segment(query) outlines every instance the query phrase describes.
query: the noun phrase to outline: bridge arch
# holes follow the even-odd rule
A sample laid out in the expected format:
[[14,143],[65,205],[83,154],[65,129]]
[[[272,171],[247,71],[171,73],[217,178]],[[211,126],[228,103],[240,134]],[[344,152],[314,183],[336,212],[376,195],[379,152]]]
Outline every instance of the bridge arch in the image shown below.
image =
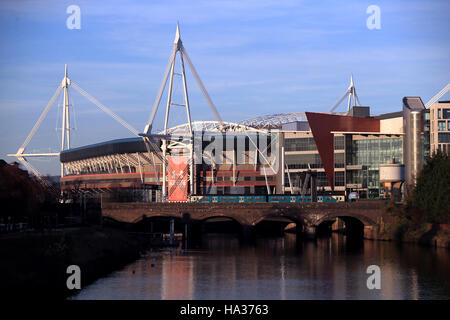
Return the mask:
[[253,234],[251,228],[245,221],[237,216],[231,215],[220,214],[216,215],[212,215],[204,216],[200,218],[192,220],[190,236],[191,240],[191,244],[195,247],[200,245],[201,247],[210,245],[207,242],[216,238],[203,237],[208,234],[225,234],[234,235],[237,242],[232,245],[236,245],[241,242],[248,242],[253,240]]
[[133,226],[134,230],[152,233],[170,233],[170,228],[171,220],[175,221],[174,222],[174,229],[175,233],[183,233],[183,223],[182,219],[179,215],[171,214],[173,215],[163,214],[165,215],[157,214],[153,214],[149,215],[145,214],[140,217],[134,221]]
[[304,220],[300,217],[287,214],[282,214],[275,212],[277,213],[267,213],[262,215],[252,222],[252,227],[253,225],[258,233],[273,234],[281,235],[285,232],[285,228],[294,222],[295,226],[295,230],[293,227],[291,230],[297,233],[303,232],[304,227],[306,224]]
[[338,229],[335,231],[342,232],[347,236],[357,239],[363,239],[364,235],[364,227],[369,225],[373,225],[374,223],[371,219],[362,215],[352,214],[347,214],[343,213],[341,214],[336,214],[328,215],[323,217],[317,222],[316,227],[316,232],[319,234],[331,234],[332,230],[332,224],[336,221],[336,217],[337,218],[344,222],[344,228],[341,228],[338,224]]
[[261,222],[262,221],[273,218],[283,218],[288,220],[294,223],[303,225],[306,223],[301,217],[295,216],[289,214],[269,213],[265,213],[267,214],[263,214],[257,218],[258,219],[252,221],[252,225],[255,225]]
[[360,214],[348,213],[343,212],[341,213],[334,213],[326,215],[325,215],[318,220],[315,224],[317,226],[324,222],[332,220],[334,220],[337,218],[353,218],[359,221],[365,226],[375,225],[376,223],[377,222],[368,217],[364,215]]
[[233,231],[240,234],[242,231],[244,225],[243,221],[241,221],[235,217],[227,215],[220,214],[218,215],[212,215],[198,220],[202,233],[206,233],[211,230],[214,232],[218,232],[221,233],[221,230],[213,228],[208,229],[208,225],[210,226],[215,223],[220,224],[221,222],[223,227],[224,223],[226,227],[226,231]]
[[205,222],[213,220],[222,219],[226,219],[234,221],[240,224],[243,224],[243,221],[239,221],[241,220],[233,216],[229,215],[217,214],[219,215],[213,215],[201,218],[199,221],[201,222]]

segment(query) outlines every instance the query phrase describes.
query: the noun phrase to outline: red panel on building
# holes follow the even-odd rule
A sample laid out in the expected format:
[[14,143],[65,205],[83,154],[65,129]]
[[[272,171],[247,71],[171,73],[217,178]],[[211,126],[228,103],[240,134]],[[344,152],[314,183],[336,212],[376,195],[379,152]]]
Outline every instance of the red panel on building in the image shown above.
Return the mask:
[[306,116],[314,138],[329,184],[334,189],[334,136],[330,131],[355,132],[380,132],[380,119],[333,115],[321,113],[317,113],[305,112]]
[[188,157],[182,156],[168,156],[168,201],[187,201],[188,190],[187,188],[188,166]]

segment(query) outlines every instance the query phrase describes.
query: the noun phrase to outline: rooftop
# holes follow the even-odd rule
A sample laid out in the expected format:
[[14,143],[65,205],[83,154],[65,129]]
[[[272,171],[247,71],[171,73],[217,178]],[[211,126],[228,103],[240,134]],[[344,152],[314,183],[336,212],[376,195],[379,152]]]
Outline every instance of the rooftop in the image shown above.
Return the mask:
[[409,109],[413,111],[420,111],[424,109],[425,109],[425,107],[420,97],[404,97],[403,100],[403,105]]

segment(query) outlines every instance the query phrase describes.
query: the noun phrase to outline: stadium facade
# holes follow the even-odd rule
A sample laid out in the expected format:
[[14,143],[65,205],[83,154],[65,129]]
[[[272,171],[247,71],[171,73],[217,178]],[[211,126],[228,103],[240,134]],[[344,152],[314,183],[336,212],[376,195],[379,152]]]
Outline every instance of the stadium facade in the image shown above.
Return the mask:
[[[378,198],[399,195],[405,181],[413,182],[426,156],[430,154],[430,137],[438,136],[444,130],[434,133],[430,125],[430,109],[425,108],[420,97],[404,97],[402,111],[372,116],[369,107],[353,107],[347,116],[324,113],[306,113],[306,120],[273,125],[268,129],[263,126],[247,127],[242,130],[229,129],[240,126],[236,124],[225,126],[225,131],[209,130],[198,124],[194,130],[202,139],[194,139],[194,150],[206,154],[211,145],[206,142],[222,140],[221,145],[228,145],[228,140],[245,141],[240,149],[236,142],[230,148],[222,150],[214,149],[210,162],[204,161],[194,162],[192,173],[186,176],[187,199],[202,195],[230,195],[299,194],[305,181],[305,172],[314,175],[317,195],[347,196],[351,192],[357,191],[361,198]],[[82,189],[92,192],[120,192],[122,196],[136,199],[137,195],[143,201],[160,201],[163,182],[163,164],[159,158],[147,150],[141,137],[108,141],[61,152],[60,161],[64,164],[65,175],[61,180],[61,188],[68,192]],[[270,171],[259,150],[254,142],[266,139],[270,136],[267,156],[278,159],[277,169]],[[440,120],[449,114],[449,104],[436,103],[431,110],[440,110]],[[182,149],[166,153],[168,157],[178,157],[189,154],[187,149]],[[163,146],[161,138],[154,140],[158,146]],[[309,183],[306,194],[312,194],[312,187]]]

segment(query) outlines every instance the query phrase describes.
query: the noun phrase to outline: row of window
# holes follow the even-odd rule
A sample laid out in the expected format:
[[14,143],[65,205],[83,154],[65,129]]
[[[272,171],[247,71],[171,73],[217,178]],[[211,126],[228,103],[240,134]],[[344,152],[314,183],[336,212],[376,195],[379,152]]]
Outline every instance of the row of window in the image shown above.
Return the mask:
[[351,153],[348,154],[348,164],[359,165],[365,165],[376,170],[380,166],[378,165],[388,163],[393,157],[396,162],[402,162],[403,150],[401,138],[387,138],[385,139],[378,139],[356,140],[352,142],[352,148]]
[[380,187],[379,176],[379,171],[377,170],[357,170],[353,171],[349,171],[347,174],[347,183],[352,184],[358,184],[362,186],[364,188],[375,188],[379,189]]
[[[288,138],[286,139],[285,140],[285,151],[313,151],[317,150],[317,147],[314,138]],[[345,147],[344,140],[344,136],[335,136],[334,139],[334,149],[337,150],[343,150]]]
[[317,148],[315,142],[313,138],[287,138],[289,139],[285,139],[285,151],[312,151],[317,150]]
[[[328,180],[325,172],[317,172],[317,176],[316,181],[318,187],[322,187],[329,186]],[[334,172],[335,178],[334,186],[345,186],[345,172],[343,171]],[[290,173],[289,176],[286,172],[285,175],[285,187],[289,187],[289,177],[290,175],[290,180],[293,185],[298,184],[298,179],[301,174],[302,173]]]
[[[265,181],[265,176],[254,176],[256,177],[248,176],[238,176],[236,180],[237,181]],[[215,181],[233,181],[233,177],[231,176],[219,176],[215,178]],[[209,175],[199,178],[204,182],[211,182],[213,178]],[[270,176],[268,175],[266,180],[270,181],[274,180],[274,176]]]
[[[437,108],[437,116],[438,114],[437,118],[440,119],[450,119],[450,109],[443,109],[439,108],[438,110]],[[433,110],[432,111],[433,113]],[[432,116],[433,118],[433,115]]]
[[[297,169],[318,168],[323,168],[323,165],[319,153],[313,154],[306,154],[286,155],[285,160],[287,164],[289,169]],[[345,153],[334,153],[334,164],[335,168],[344,168],[345,162]]]
[[323,167],[322,162],[318,153],[314,153],[316,154],[302,154],[290,155],[286,155],[285,158],[286,163],[290,169],[299,169],[308,168],[308,164],[311,168],[321,168]]
[[261,194],[259,195],[267,194],[267,188],[264,186],[258,186],[254,187],[212,187],[214,188],[209,187],[205,187],[201,188],[201,193],[204,194],[215,194],[219,195],[240,194]]

